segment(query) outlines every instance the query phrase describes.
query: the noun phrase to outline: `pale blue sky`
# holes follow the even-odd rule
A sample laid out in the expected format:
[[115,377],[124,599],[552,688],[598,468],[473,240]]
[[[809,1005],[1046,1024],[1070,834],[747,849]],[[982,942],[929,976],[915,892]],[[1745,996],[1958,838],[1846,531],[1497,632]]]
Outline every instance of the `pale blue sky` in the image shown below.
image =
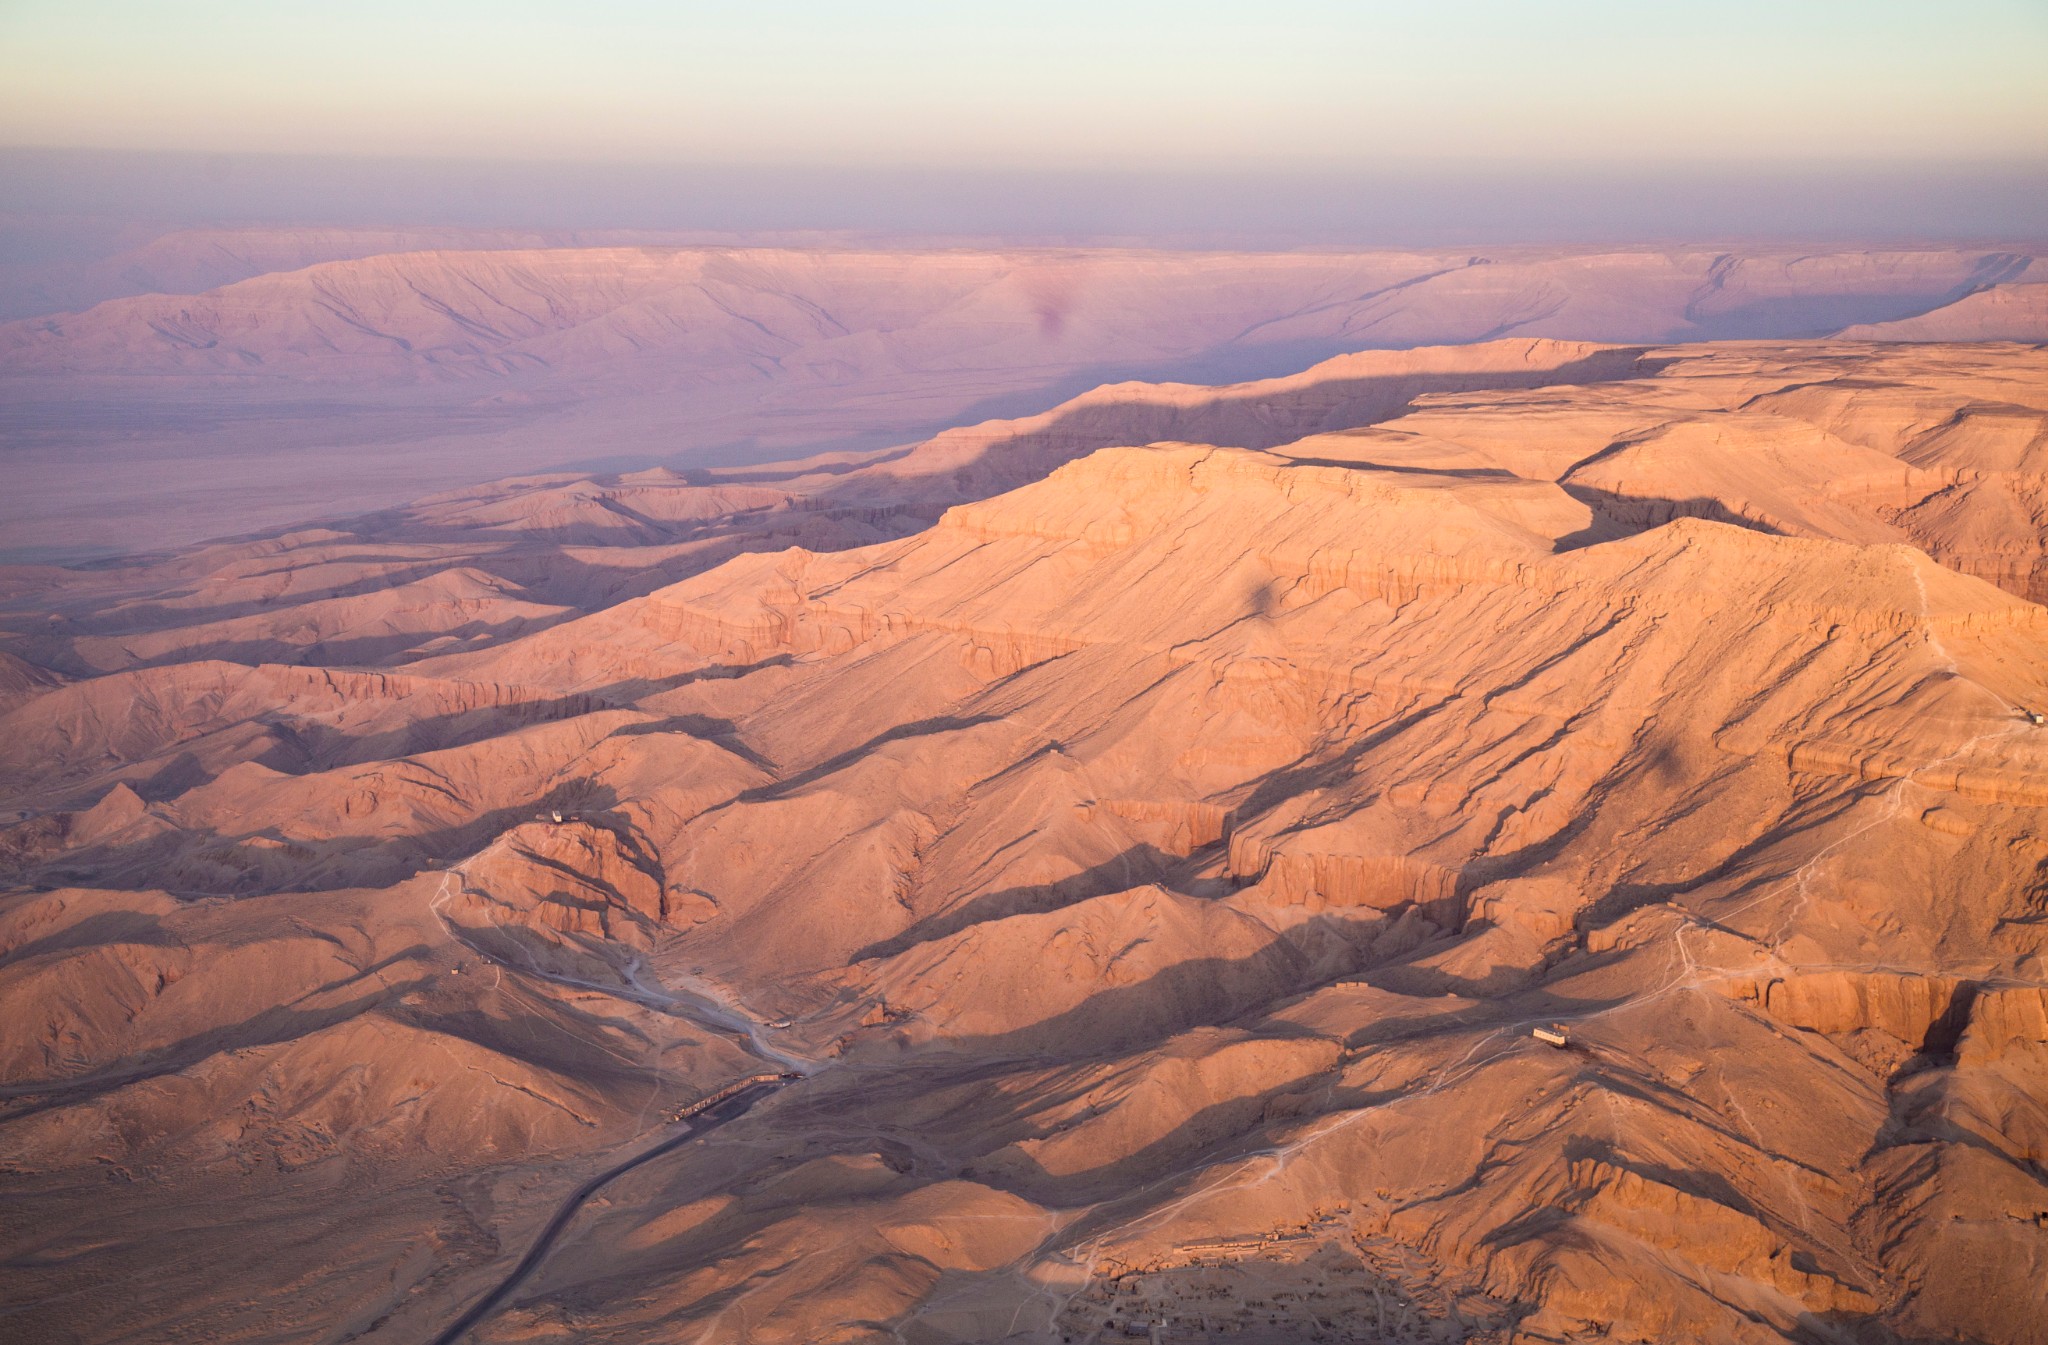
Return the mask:
[[1427,3],[1039,0],[1035,3],[793,0],[714,3],[326,0],[0,0],[0,145],[932,167],[1242,168],[1490,160],[1668,163],[1907,159],[1965,161],[2048,158],[2048,0],[1695,0],[1431,0]]

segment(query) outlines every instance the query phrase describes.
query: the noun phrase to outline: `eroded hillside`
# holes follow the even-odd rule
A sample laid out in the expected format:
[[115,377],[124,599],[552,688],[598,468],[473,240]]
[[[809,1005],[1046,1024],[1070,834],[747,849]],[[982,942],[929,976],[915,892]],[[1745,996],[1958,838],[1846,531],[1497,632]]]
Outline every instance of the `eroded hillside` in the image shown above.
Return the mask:
[[[341,523],[88,570],[10,570],[0,691],[5,1024],[6,1296],[39,1334],[86,1339],[431,1340],[481,1302],[476,1340],[1062,1341],[1152,1333],[1165,1340],[2048,1340],[2048,923],[2048,566],[2048,375],[2035,348],[1833,343],[1626,347],[1529,341],[1341,357],[1287,378],[1223,387],[1113,384],[1040,416],[952,431],[907,450],[718,472],[520,478]],[[763,1073],[743,1112],[673,1122],[696,1100]],[[491,1300],[538,1238],[548,1254]],[[582,1201],[578,1186],[646,1153]]]

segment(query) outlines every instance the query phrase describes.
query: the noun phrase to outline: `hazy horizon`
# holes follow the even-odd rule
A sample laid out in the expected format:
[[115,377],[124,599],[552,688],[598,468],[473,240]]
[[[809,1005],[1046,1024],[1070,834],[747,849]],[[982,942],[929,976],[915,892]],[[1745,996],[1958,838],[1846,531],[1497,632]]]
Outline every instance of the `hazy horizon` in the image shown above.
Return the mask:
[[805,0],[751,7],[596,0],[571,10],[539,3],[295,7],[231,0],[21,2],[0,12],[0,213],[163,226],[246,224],[867,231],[1301,246],[1755,239],[2012,239],[2039,236],[2048,201],[2048,8],[2028,0],[1969,0],[1937,10],[1905,3],[1721,4],[1708,15],[1600,0],[1345,4],[1291,0],[1250,13],[1220,3],[992,4],[966,8],[913,0],[852,8]]
[[1569,168],[1511,163],[1389,166],[1336,172],[1225,170],[1134,173],[1008,169],[883,169],[835,166],[755,166],[0,148],[0,233],[9,259],[30,260],[100,247],[90,222],[162,229],[221,226],[398,227],[840,232],[1236,246],[1379,246],[1538,243],[1696,243],[1723,240],[2036,241],[2048,230],[2048,163],[1584,165]]
[[956,5],[914,0],[850,7],[809,0],[745,7],[596,0],[569,9],[532,1],[411,6],[376,0],[332,9],[229,0],[21,2],[0,11],[9,78],[0,87],[0,143],[35,146],[782,165],[816,163],[873,169],[1343,170],[1434,160],[1512,160],[1536,166],[2048,159],[2048,10],[2032,0],[1963,0],[1937,8],[1891,0],[1729,1],[1707,14],[1604,0],[1443,0],[1430,4],[1285,0],[1253,11],[1208,0]]

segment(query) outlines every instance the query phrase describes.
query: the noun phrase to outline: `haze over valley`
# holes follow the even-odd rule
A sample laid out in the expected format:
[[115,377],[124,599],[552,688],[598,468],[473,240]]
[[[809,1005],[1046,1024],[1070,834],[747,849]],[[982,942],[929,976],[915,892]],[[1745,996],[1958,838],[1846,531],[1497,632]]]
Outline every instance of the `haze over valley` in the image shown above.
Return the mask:
[[2025,249],[1789,250],[1526,248],[1427,252],[1162,252],[1117,248],[532,246],[532,237],[248,230],[172,234],[110,260],[78,300],[143,282],[165,289],[0,325],[0,377],[12,472],[31,488],[0,507],[17,559],[79,559],[387,506],[486,476],[577,465],[686,469],[833,450],[891,447],[984,415],[1040,410],[1100,382],[1138,376],[1225,380],[1282,373],[1339,351],[1486,340],[1512,334],[1618,342],[1811,336],[1843,330],[1881,341],[1927,329],[1954,339],[2042,340],[2041,264]]

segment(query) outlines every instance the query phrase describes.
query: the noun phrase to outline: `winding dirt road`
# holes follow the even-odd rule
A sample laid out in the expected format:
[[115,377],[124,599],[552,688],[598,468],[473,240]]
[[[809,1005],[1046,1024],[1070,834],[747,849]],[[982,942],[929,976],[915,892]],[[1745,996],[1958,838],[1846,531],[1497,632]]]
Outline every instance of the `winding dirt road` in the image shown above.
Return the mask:
[[633,1169],[663,1155],[731,1121],[792,1080],[781,1078],[755,1083],[692,1117],[676,1132],[650,1148],[591,1177],[568,1195],[513,1270],[449,1327],[433,1339],[432,1345],[453,1345],[498,1308],[535,1271],[584,1204],[603,1187]]
[[450,937],[479,957],[505,971],[606,994],[685,1019],[706,1030],[724,1035],[775,1072],[752,1079],[685,1119],[671,1135],[587,1179],[564,1199],[516,1266],[450,1326],[433,1338],[432,1345],[453,1345],[502,1306],[508,1297],[536,1270],[583,1206],[602,1188],[628,1172],[732,1121],[783,1087],[818,1070],[819,1063],[781,1050],[764,1037],[764,1028],[708,992],[679,994],[645,984],[637,964],[620,969],[631,990],[551,973],[534,966],[515,965],[486,951],[449,920],[444,910],[452,882],[467,882],[463,865],[455,865],[444,876],[428,906]]

